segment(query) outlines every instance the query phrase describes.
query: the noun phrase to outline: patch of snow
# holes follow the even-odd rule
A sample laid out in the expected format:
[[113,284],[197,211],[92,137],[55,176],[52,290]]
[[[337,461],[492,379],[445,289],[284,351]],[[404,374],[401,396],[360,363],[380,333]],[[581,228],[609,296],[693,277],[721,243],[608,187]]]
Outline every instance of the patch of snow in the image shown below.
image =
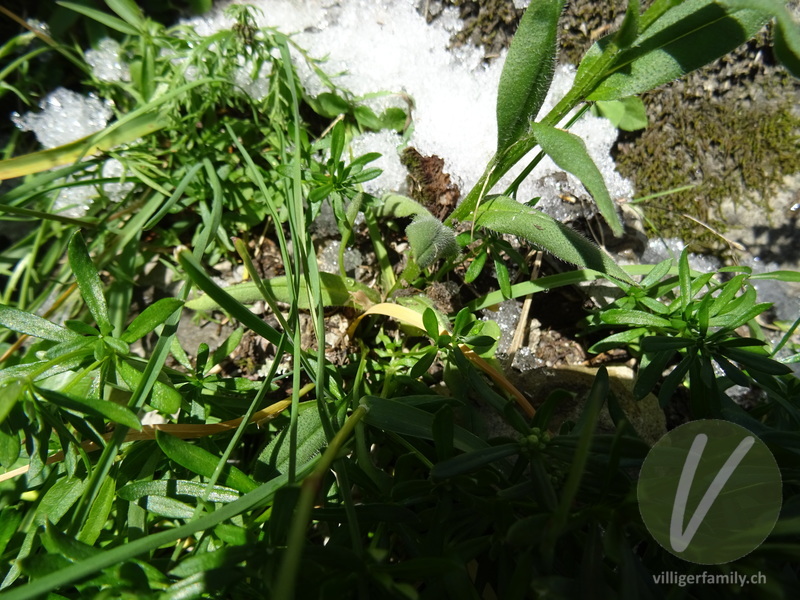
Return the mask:
[[109,82],[126,82],[130,81],[130,73],[128,65],[121,60],[120,55],[120,45],[114,40],[110,38],[104,38],[98,44],[97,49],[91,49],[86,51],[85,56],[86,62],[92,67],[94,74],[99,80]]
[[[337,84],[359,96],[381,91],[409,94],[414,100],[414,129],[408,143],[425,155],[438,155],[445,160],[444,169],[465,192],[476,183],[495,150],[497,133],[495,120],[497,89],[505,54],[486,65],[483,50],[470,45],[448,50],[450,36],[462,26],[456,9],[448,6],[436,21],[429,25],[417,11],[415,0],[260,0],[255,4],[262,12],[256,16],[257,24],[297,33],[294,40],[313,57],[328,59],[323,66]],[[616,138],[616,130],[607,120],[586,115],[571,130],[584,138],[606,181],[612,198],[632,197],[632,185],[615,171],[609,150]],[[588,195],[576,178],[567,176],[550,161],[544,160],[519,190],[518,198],[525,201],[535,196],[542,196],[542,207],[559,218],[560,196],[565,194],[588,199]],[[221,4],[209,15],[185,22],[200,33],[209,33],[231,25],[223,14],[225,5]],[[544,111],[548,110],[572,85],[575,67],[561,67],[557,71]],[[315,95],[328,89],[303,61],[298,61],[299,77],[310,94]],[[369,186],[371,192],[397,190],[405,180],[394,171],[397,166],[392,155],[392,173]],[[388,152],[385,136],[365,139],[378,145],[367,150]],[[498,189],[508,185],[524,166],[526,161],[500,182]],[[383,101],[399,105],[398,96],[385,96]],[[379,110],[388,106],[371,99],[368,104]],[[365,150],[365,140],[359,140],[359,153]]]
[[113,115],[110,104],[92,94],[84,96],[60,86],[40,102],[41,113],[28,112],[24,115],[12,113],[12,120],[17,127],[24,131],[32,131],[44,148],[54,148],[82,138],[103,129]]

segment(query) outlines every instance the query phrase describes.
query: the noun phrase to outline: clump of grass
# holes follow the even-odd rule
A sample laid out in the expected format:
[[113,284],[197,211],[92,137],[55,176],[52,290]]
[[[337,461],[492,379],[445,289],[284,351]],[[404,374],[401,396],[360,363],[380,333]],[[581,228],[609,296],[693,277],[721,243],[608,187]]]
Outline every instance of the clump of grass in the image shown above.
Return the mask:
[[[711,403],[696,401],[704,416],[740,419],[772,442],[787,475],[795,448],[797,378],[766,354],[786,345],[799,319],[774,349],[744,350],[767,343],[738,335],[743,326],[759,337],[756,318],[764,309],[744,272],[725,283],[689,271],[686,253],[675,270],[669,263],[622,268],[583,236],[507,195],[490,193],[500,177],[537,146],[541,149],[527,171],[546,154],[584,182],[613,231],[623,229],[598,170],[564,119],[590,95],[627,96],[631,82],[617,77],[615,62],[658,56],[644,41],[669,8],[664,2],[640,16],[632,2],[620,33],[593,49],[576,87],[540,122],[531,124],[550,84],[562,3],[541,2],[525,13],[500,84],[497,151],[478,184],[444,221],[415,200],[392,193],[378,199],[364,192],[362,184],[377,176],[374,153],[350,157],[349,140],[365,128],[405,128],[407,115],[393,108],[378,116],[327,77],[320,65],[280,31],[255,28],[249,8],[232,7],[235,27],[206,37],[153,23],[129,0],[108,0],[114,15],[80,5],[67,5],[118,34],[131,69],[130,83],[93,80],[79,52],[55,41],[104,96],[114,100],[118,119],[103,132],[61,148],[0,162],[0,173],[23,173],[27,178],[0,198],[0,211],[33,227],[5,253],[3,302],[0,306],[0,464],[10,471],[0,485],[0,547],[7,562],[0,587],[7,598],[30,598],[56,590],[61,597],[170,598],[291,597],[396,598],[571,596],[652,588],[652,576],[675,565],[673,556],[654,544],[637,510],[635,473],[650,450],[616,403],[606,369],[597,369],[578,418],[553,426],[554,409],[567,392],[558,390],[534,404],[506,378],[493,358],[499,328],[473,314],[500,301],[600,278],[610,280],[625,293],[615,307],[601,312],[594,325],[615,328],[603,342],[645,352],[638,391],[684,387],[718,394]],[[343,248],[355,239],[370,247],[380,276],[367,284],[340,274],[320,273],[310,228],[325,202],[331,205]],[[99,194],[86,216],[57,215],[51,205],[69,175],[86,175],[79,185],[102,185],[94,169],[108,154],[121,162],[134,186],[120,205]],[[446,315],[414,290],[459,272],[474,283],[491,257],[498,290],[483,290],[457,314]],[[775,579],[796,574],[796,522],[784,518],[766,547],[736,564]],[[523,237],[580,268],[522,283],[512,283],[505,257],[525,261],[500,234]],[[230,320],[237,325],[218,348],[182,346],[177,335],[183,310]],[[247,331],[263,339],[273,356],[256,377],[230,372],[230,361]],[[283,273],[263,279],[253,259],[252,229],[271,239]],[[752,410],[730,412],[729,383],[763,386],[767,399]],[[152,303],[142,300],[145,273],[157,265],[172,273],[177,286]],[[248,281],[222,287],[209,273],[224,260],[241,264]],[[398,276],[387,248],[403,235],[392,224],[409,222],[406,264]],[[297,74],[301,68],[314,71],[330,90],[310,98]],[[479,400],[504,423],[499,436],[488,435],[473,401]],[[726,15],[749,32],[774,15]],[[724,358],[729,381],[713,373],[704,343]],[[327,327],[333,310],[347,322],[348,344]],[[604,403],[613,421],[613,434],[596,430]],[[144,411],[159,412],[164,424],[142,425]],[[450,226],[456,219],[474,224],[458,237]],[[660,377],[676,353],[683,356],[671,376]],[[249,87],[257,74],[268,82],[261,95]],[[269,308],[267,321],[252,308],[258,302]],[[386,301],[401,286],[413,287],[394,301]],[[669,26],[696,28],[695,17]],[[720,19],[705,22],[712,39]]]

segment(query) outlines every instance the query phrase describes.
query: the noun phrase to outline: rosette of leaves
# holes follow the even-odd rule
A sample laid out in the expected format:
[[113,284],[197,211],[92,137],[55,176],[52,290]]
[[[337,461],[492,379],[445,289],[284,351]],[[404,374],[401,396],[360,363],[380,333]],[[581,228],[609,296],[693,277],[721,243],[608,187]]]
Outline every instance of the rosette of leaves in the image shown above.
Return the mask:
[[[796,384],[790,367],[774,359],[775,352],[786,342],[786,337],[776,348],[769,350],[763,337],[743,337],[737,332],[745,325],[757,336],[761,331],[754,319],[770,308],[771,304],[757,301],[757,292],[750,281],[756,279],[800,281],[800,273],[785,271],[753,275],[747,267],[726,267],[719,271],[734,274],[727,282],[720,282],[713,273],[700,274],[689,270],[688,253],[685,249],[678,260],[677,275],[671,259],[655,265],[637,286],[619,285],[626,294],[588,320],[596,327],[625,328],[594,344],[589,351],[598,352],[625,345],[642,358],[634,391],[636,397],[642,398],[661,382],[658,397],[663,407],[669,403],[679,385],[685,382],[689,388],[692,413],[696,418],[722,416],[724,409],[730,409],[732,402],[724,391],[733,384],[749,387],[758,386],[777,399],[786,399]],[[662,382],[662,374],[677,358],[678,362]]]

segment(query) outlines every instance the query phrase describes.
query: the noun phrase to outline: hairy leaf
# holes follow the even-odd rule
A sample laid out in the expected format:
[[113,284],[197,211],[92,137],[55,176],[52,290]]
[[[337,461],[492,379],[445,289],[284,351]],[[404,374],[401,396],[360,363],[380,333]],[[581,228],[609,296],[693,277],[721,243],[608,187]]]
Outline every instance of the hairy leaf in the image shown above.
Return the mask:
[[37,315],[0,304],[0,325],[14,331],[42,339],[61,342],[73,340],[79,336],[70,330],[55,324]]
[[532,129],[537,141],[545,153],[561,168],[576,176],[587,189],[594,199],[601,213],[616,236],[622,236],[623,229],[613,201],[610,197],[601,173],[590,156],[582,139],[576,135],[560,129],[541,124],[533,124]]
[[[665,12],[626,50],[621,52],[607,75],[588,96],[588,100],[611,100],[639,94],[678,78],[728,53],[755,35],[769,21],[770,15],[763,11],[739,7],[727,7],[711,0],[688,0]],[[596,44],[588,51],[581,66],[587,68],[600,56],[611,41],[611,35]]]
[[521,236],[564,261],[601,272],[626,282],[632,283],[632,279],[607,255],[597,246],[573,230],[542,212],[523,205],[506,196],[495,196],[485,199],[479,208],[475,224],[500,233],[506,233]]
[[565,0],[539,0],[529,6],[522,18],[518,29],[511,43],[499,82],[497,108],[497,126],[498,132],[497,153],[501,152],[526,133],[531,119],[535,118],[545,98],[552,81],[557,45],[558,22]]
[[[203,448],[185,441],[161,431],[156,431],[156,440],[160,448],[170,459],[193,472],[208,478],[212,476],[220,459]],[[226,465],[222,477],[227,485],[244,493],[250,492],[258,487],[256,483],[235,466]]]
[[108,316],[108,311],[102,283],[96,267],[93,263],[82,235],[78,230],[70,240],[68,251],[69,262],[77,281],[83,299],[96,322],[99,330],[104,335],[108,335],[113,329]]

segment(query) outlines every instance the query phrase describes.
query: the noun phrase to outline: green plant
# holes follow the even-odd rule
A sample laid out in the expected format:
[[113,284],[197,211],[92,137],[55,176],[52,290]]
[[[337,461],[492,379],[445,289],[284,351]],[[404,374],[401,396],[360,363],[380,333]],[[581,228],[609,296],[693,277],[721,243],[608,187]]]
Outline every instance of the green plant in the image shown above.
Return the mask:
[[[673,262],[670,258],[653,267],[637,286],[620,285],[625,295],[596,313],[589,321],[595,326],[628,327],[594,344],[589,350],[596,352],[622,346],[631,347],[641,359],[634,393],[641,399],[658,384],[664,371],[678,353],[681,358],[661,384],[658,396],[662,406],[668,404],[678,385],[687,380],[690,393],[690,404],[694,418],[718,418],[735,405],[723,391],[732,384],[749,387],[756,384],[781,400],[786,407],[790,406],[787,385],[793,382],[792,369],[772,358],[779,347],[770,352],[755,319],[771,307],[770,303],[757,303],[757,293],[750,281],[760,279],[799,281],[800,274],[788,271],[753,275],[747,267],[723,267],[719,273],[734,273],[728,281],[719,281],[713,273],[700,274],[689,270],[688,251],[684,249],[678,262],[677,276],[673,275]],[[755,337],[742,337],[737,331],[746,326]]]
[[[793,65],[798,37],[776,2],[656,2],[640,16],[638,2],[630,2],[622,29],[587,53],[574,89],[542,122],[531,125],[549,85],[561,2],[538,2],[527,12],[506,63],[498,101],[498,151],[480,182],[446,224],[409,197],[366,195],[361,185],[378,174],[371,153],[347,160],[349,139],[365,129],[405,129],[407,114],[396,107],[378,115],[327,77],[322,68],[281,32],[257,29],[248,8],[234,7],[235,27],[207,37],[153,23],[130,0],[107,0],[113,14],[82,4],[63,4],[119,35],[131,61],[131,82],[97,82],[72,46],[54,40],[54,51],[69,56],[90,85],[115,101],[118,120],[99,133],[73,144],[0,162],[0,174],[27,178],[0,198],[0,212],[32,227],[4,253],[0,391],[0,464],[28,472],[0,481],[0,543],[3,597],[195,598],[316,597],[371,598],[653,596],[652,574],[675,566],[675,560],[652,543],[635,504],[635,475],[649,447],[628,420],[604,368],[599,368],[575,421],[556,427],[554,416],[567,391],[536,399],[536,409],[492,361],[499,327],[473,313],[502,300],[601,278],[614,280],[626,295],[595,321],[606,326],[642,325],[604,343],[627,343],[645,354],[639,390],[660,379],[655,366],[682,354],[692,393],[708,388],[720,397],[728,381],[707,379],[710,360],[728,359],[730,381],[754,380],[767,390],[767,401],[747,410],[720,401],[719,415],[743,423],[769,443],[784,474],[788,508],[762,549],[736,563],[741,570],[764,571],[779,589],[784,578],[797,577],[796,382],[780,364],[741,347],[734,330],[761,312],[744,270],[726,284],[688,271],[685,255],[671,279],[670,265],[620,267],[591,242],[507,193],[492,196],[491,187],[536,145],[584,181],[613,229],[621,227],[602,180],[578,138],[556,126],[584,101],[624,99],[714,59],[777,14],[781,58]],[[325,202],[331,203],[341,239],[340,262],[346,244],[361,244],[376,256],[372,282],[320,272],[310,227]],[[402,283],[445,279],[463,259],[473,284],[491,257],[499,285],[448,316],[421,294],[395,295]],[[135,186],[119,206],[101,194],[85,216],[54,215],[53,202],[61,189],[107,184],[94,170],[107,156],[119,158]],[[583,269],[513,285],[504,261],[525,262],[498,234],[518,235]],[[194,309],[236,323],[213,352],[205,338],[191,347],[178,336],[182,311]],[[258,72],[269,82],[265,95],[230,93],[243,56],[250,82]],[[251,370],[236,370],[232,355],[246,335],[263,341],[265,356],[247,356]],[[348,328],[349,345],[328,339],[331,312],[352,317],[352,309],[366,309]],[[410,257],[401,273],[389,246],[401,238],[389,224],[407,220]],[[249,281],[223,287],[214,276],[224,258],[241,264]],[[329,90],[311,98],[299,83],[297,60],[316,73]],[[159,268],[175,280],[177,288],[151,290],[144,276]],[[260,237],[273,241],[271,271],[260,262]],[[156,408],[167,424],[142,425],[141,408]],[[451,224],[472,219],[475,231],[457,236]],[[679,384],[679,371],[661,384],[661,392]],[[8,155],[23,149],[18,135],[9,141]],[[39,55],[26,49],[15,71]],[[262,302],[269,308],[266,320],[253,306]],[[28,100],[36,95],[24,85],[17,93]]]

